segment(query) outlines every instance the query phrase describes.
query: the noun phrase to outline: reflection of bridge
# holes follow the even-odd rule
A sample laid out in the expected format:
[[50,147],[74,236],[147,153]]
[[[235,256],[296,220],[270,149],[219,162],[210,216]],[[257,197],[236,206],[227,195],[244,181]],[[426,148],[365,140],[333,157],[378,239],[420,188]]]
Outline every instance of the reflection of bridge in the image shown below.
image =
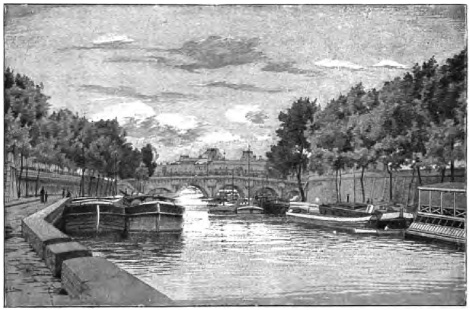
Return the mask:
[[[142,192],[149,193],[175,193],[191,186],[200,189],[205,197],[213,197],[222,189],[228,189],[232,187],[232,182],[234,187],[242,197],[252,197],[264,190],[266,190],[279,197],[286,197],[290,194],[298,194],[298,190],[296,182],[285,180],[265,178],[250,178],[242,176],[212,176],[183,176],[161,177],[153,177],[146,181],[142,182],[143,188]],[[126,179],[121,183],[127,183],[136,189],[139,189],[139,181],[132,179]],[[123,185],[121,188],[125,188]]]

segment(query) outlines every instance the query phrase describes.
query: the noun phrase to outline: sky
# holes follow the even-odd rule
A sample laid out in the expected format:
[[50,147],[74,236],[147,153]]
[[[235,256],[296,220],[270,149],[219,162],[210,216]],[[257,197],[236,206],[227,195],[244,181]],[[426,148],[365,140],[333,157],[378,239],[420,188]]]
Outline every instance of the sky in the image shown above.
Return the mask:
[[93,120],[117,118],[127,132],[128,140],[138,147],[150,143],[157,148],[160,162],[175,161],[182,155],[198,156],[208,147],[217,147],[230,159],[240,158],[242,150],[251,147],[255,154],[263,156],[276,141],[275,131],[279,126],[278,115],[300,97],[308,97],[323,106],[361,81],[366,89],[380,88],[385,81],[401,76],[415,64],[423,62],[434,56],[440,64],[466,47],[466,19],[464,6],[424,5],[259,5],[71,5],[57,6],[9,5],[5,19],[5,65],[19,73],[28,75],[37,83],[43,83],[52,110],[67,108]]

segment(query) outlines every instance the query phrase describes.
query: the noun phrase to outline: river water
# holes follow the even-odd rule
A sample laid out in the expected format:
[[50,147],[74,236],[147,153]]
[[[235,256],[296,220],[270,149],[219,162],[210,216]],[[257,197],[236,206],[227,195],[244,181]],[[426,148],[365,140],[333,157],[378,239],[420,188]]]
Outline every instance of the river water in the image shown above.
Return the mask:
[[451,246],[434,244],[418,241],[372,236],[358,236],[331,230],[323,230],[303,224],[291,222],[285,218],[264,215],[251,218],[213,218],[208,216],[206,206],[187,206],[184,230],[179,234],[132,234],[124,239],[118,235],[108,235],[91,238],[84,238],[79,241],[92,248],[95,256],[103,256],[173,299],[185,305],[460,305],[465,303],[466,277],[465,265],[466,253],[455,249]]

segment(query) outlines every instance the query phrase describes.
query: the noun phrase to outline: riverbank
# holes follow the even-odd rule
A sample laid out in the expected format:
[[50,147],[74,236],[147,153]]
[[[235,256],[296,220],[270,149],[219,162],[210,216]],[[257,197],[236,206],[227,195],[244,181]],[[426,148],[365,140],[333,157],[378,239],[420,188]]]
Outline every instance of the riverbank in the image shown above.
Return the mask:
[[34,306],[38,307],[61,306],[73,306],[80,305],[79,300],[74,300],[67,295],[61,294],[61,283],[60,279],[53,277],[51,271],[47,268],[45,263],[33,250],[21,235],[21,221],[26,217],[44,208],[54,202],[59,200],[59,196],[50,196],[46,204],[40,202],[39,199],[28,198],[16,200],[9,203],[5,204],[5,246],[4,250],[5,278],[5,307],[19,307]]

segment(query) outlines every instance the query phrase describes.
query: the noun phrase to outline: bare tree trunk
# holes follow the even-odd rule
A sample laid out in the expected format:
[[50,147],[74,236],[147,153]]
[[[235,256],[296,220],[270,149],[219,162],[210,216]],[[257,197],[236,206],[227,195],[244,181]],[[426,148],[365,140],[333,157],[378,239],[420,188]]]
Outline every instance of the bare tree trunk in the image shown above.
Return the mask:
[[79,195],[81,196],[85,196],[85,185],[84,176],[85,168],[82,168],[82,172],[80,186],[80,191]]
[[339,183],[338,190],[339,188],[338,194],[339,192],[339,201],[342,202],[341,188],[342,182],[342,176],[341,169],[339,169]]
[[335,180],[336,196],[336,201],[339,202],[339,196],[338,181],[338,170],[336,170],[335,173]]
[[24,154],[20,153],[20,172],[18,180],[18,185],[17,190],[18,198],[21,198],[21,180],[24,167],[23,164],[23,155]]
[[39,196],[38,195],[39,180],[40,170],[38,165],[37,169],[38,169],[36,181],[35,190],[35,197]]
[[302,168],[300,164],[299,166],[296,174],[297,178],[298,187],[300,192],[301,197],[301,201],[304,202],[305,202],[306,198],[305,197],[305,193],[302,186],[301,180]]
[[97,179],[95,192],[95,196],[98,196],[98,192],[100,177],[100,176],[98,173]]
[[418,183],[421,187],[422,183],[422,180],[420,172],[420,168],[418,164],[416,168],[418,176]]
[[441,168],[441,183],[444,182],[445,178],[446,167],[444,166],[442,170]]
[[92,172],[91,176],[89,176],[89,180],[88,195],[91,196],[92,196],[91,190],[92,186],[92,182],[95,171],[95,169],[93,169]]
[[109,184],[109,180],[106,180],[106,184],[104,192],[104,196],[107,196],[108,195],[107,191],[108,191]]
[[409,182],[409,187],[407,197],[406,204],[408,205],[410,195],[411,191],[411,189],[413,185],[415,174],[415,169],[413,169],[412,173],[412,177],[410,183]]
[[28,197],[29,195],[29,186],[28,175],[29,165],[28,158],[26,158],[26,176],[25,180],[26,184],[26,192],[25,197]]
[[361,167],[361,175],[360,179],[361,185],[362,197],[362,201],[364,204],[366,200],[365,195],[364,181],[364,177],[365,167]]
[[393,200],[393,180],[392,171],[387,164],[387,170],[389,174],[389,201],[392,202]]
[[454,145],[454,141],[452,138],[450,146],[451,150],[451,159],[450,166],[451,178],[451,182],[452,182],[456,181],[454,179],[455,175],[454,174],[454,160],[453,155]]

